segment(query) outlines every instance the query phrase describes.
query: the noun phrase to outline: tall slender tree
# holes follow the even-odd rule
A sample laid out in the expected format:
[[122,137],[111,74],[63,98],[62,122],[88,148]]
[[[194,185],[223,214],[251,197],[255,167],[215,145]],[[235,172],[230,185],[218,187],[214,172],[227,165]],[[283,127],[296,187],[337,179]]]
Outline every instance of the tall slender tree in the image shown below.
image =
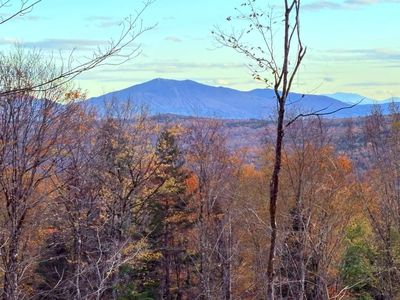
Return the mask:
[[[282,163],[282,152],[285,132],[286,112],[286,106],[289,93],[300,66],[306,53],[306,49],[302,43],[300,27],[300,14],[301,0],[283,0],[283,24],[282,47],[278,53],[275,47],[276,41],[273,28],[276,21],[272,14],[258,8],[256,0],[246,0],[238,10],[238,19],[247,21],[246,27],[238,34],[237,32],[227,33],[219,28],[212,32],[220,43],[229,47],[244,55],[251,60],[254,67],[253,77],[269,84],[270,78],[262,78],[262,72],[267,72],[272,78],[272,85],[275,93],[277,108],[277,114],[275,146],[274,164],[269,186],[269,197],[270,225],[271,229],[269,253],[267,272],[268,278],[266,297],[274,300],[275,260],[278,230],[277,225],[277,204],[280,185],[280,174]],[[247,37],[260,42],[258,46],[248,42]],[[226,19],[230,21],[235,18],[229,17]]]
[[155,179],[161,186],[152,200],[150,206],[152,219],[150,226],[150,232],[149,239],[151,240],[153,249],[161,254],[161,259],[159,267],[159,276],[160,298],[165,299],[182,299],[185,294],[185,286],[184,278],[185,264],[189,254],[186,235],[187,235],[187,230],[191,225],[191,218],[189,206],[189,196],[187,192],[187,185],[188,171],[185,171],[183,167],[184,162],[183,155],[178,145],[177,138],[179,132],[177,131],[178,127],[172,127],[162,131],[158,139],[156,147],[156,154],[160,165]]

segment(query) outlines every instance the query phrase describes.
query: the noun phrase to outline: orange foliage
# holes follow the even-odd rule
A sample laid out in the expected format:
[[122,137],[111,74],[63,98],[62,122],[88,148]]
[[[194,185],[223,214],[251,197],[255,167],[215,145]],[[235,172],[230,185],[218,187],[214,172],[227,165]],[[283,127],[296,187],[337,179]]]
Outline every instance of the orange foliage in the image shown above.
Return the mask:
[[352,163],[348,157],[344,155],[340,155],[337,159],[338,163],[338,165],[342,170],[346,172],[346,173],[351,171],[353,167],[352,164]]
[[192,174],[186,179],[187,191],[190,194],[194,193],[197,189],[199,185],[199,182],[197,176],[194,174]]
[[86,92],[84,92],[80,89],[75,89],[77,90],[72,90],[65,93],[64,97],[66,102],[73,102],[77,100],[85,100],[86,98]]

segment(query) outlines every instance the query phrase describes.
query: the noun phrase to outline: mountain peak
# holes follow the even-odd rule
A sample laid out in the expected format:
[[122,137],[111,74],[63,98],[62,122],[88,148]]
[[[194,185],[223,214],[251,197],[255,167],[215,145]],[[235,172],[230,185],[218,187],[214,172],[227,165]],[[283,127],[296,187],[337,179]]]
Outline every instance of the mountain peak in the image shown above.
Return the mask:
[[[86,100],[89,104],[101,108],[105,99],[115,99],[122,103],[129,100],[139,106],[145,106],[152,115],[163,114],[170,114],[200,117],[212,117],[228,119],[263,119],[268,118],[276,114],[276,97],[274,91],[270,89],[256,89],[249,91],[241,91],[225,87],[217,87],[204,84],[191,80],[180,80],[157,78],[152,80],[98,97]],[[368,115],[371,110],[371,106],[364,102],[351,109],[342,109],[349,106],[349,101],[344,101],[346,93],[339,93],[331,95],[306,95],[294,93],[290,93],[288,100],[288,109],[296,113],[309,113],[315,111],[331,112],[338,110],[334,117],[346,117]],[[362,96],[354,94],[346,94],[352,99],[357,98],[361,100]],[[386,104],[383,104],[383,111],[388,111]]]
[[193,84],[202,85],[202,84],[192,80],[187,79],[183,80],[172,79],[164,78],[156,78],[149,81],[142,83],[143,84],[155,84],[153,83],[162,84]]

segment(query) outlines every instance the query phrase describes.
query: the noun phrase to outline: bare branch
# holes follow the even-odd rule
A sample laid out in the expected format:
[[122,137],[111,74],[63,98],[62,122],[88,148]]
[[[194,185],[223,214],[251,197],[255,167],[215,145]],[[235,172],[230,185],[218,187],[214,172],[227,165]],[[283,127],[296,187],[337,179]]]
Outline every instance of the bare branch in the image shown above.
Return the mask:
[[358,105],[363,101],[363,99],[358,102],[352,105],[339,108],[335,110],[327,112],[323,112],[330,108],[329,107],[329,106],[313,112],[309,113],[303,113],[299,114],[295,117],[286,123],[285,127],[288,127],[300,118],[307,117],[311,117],[313,116],[318,117],[330,115],[334,114],[340,111],[353,108]]
[[[37,0],[32,3],[29,4],[29,0],[21,0],[21,3],[19,8],[15,13],[14,11],[11,15],[4,17],[3,16],[0,20],[0,25],[1,25],[13,19],[18,16],[22,16],[26,14],[31,12],[34,6],[41,2],[43,0]],[[9,4],[11,0],[5,0],[7,1],[2,1],[0,4],[0,9],[8,5]]]
[[[59,73],[45,81],[36,84],[32,86],[24,86],[12,89],[4,89],[4,86],[0,90],[0,96],[7,96],[7,95],[20,93],[25,91],[38,92],[42,92],[65,85],[83,73],[98,67],[108,65],[118,65],[123,63],[140,55],[140,46],[135,47],[129,51],[124,53],[122,51],[127,49],[131,45],[143,34],[148,31],[154,29],[156,25],[144,26],[141,17],[145,11],[155,0],[146,0],[142,8],[136,12],[136,15],[127,18],[121,23],[122,29],[119,38],[116,40],[110,40],[108,47],[101,49],[100,48],[93,52],[92,57],[87,57],[85,62],[74,65],[77,60],[73,58],[74,50],[71,52],[65,65],[61,56],[62,61]],[[110,62],[110,58],[119,58],[123,60],[116,62]]]

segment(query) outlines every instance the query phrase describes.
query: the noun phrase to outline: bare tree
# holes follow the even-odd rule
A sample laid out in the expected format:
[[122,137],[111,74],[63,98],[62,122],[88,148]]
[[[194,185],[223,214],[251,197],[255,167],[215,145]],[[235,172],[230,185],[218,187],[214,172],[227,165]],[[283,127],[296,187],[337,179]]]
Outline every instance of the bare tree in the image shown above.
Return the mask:
[[398,104],[392,104],[390,108],[390,116],[385,116],[377,105],[371,115],[367,117],[364,126],[364,132],[368,157],[372,166],[366,177],[370,190],[363,193],[363,201],[365,209],[375,236],[379,257],[376,262],[379,296],[383,298],[386,297],[390,299],[398,297],[400,292],[397,283],[400,277],[400,267],[398,263],[398,240],[395,236],[399,235],[400,229],[400,219],[399,215],[400,207],[400,166],[399,162],[400,146],[400,110]]
[[[283,43],[282,54],[277,54],[274,43],[274,35],[273,26],[276,21],[271,13],[265,12],[256,7],[256,1],[252,0],[248,0],[241,5],[241,9],[237,9],[238,13],[238,19],[247,21],[248,27],[239,32],[227,33],[218,28],[213,32],[217,40],[222,44],[234,49],[254,62],[255,67],[253,75],[255,79],[261,79],[260,72],[267,72],[272,75],[273,80],[272,84],[276,97],[278,117],[277,115],[275,150],[273,172],[270,179],[269,202],[271,234],[270,237],[270,248],[267,271],[268,279],[268,286],[266,295],[268,299],[274,299],[274,283],[275,273],[274,266],[277,236],[277,205],[279,189],[279,181],[282,162],[282,150],[285,131],[285,114],[287,99],[297,72],[306,53],[306,49],[303,45],[300,33],[300,0],[283,1],[284,6],[283,11]],[[260,41],[260,45],[249,45],[246,39],[247,36],[255,37],[255,41]],[[269,79],[263,79],[267,84]],[[233,17],[228,17],[229,22]],[[246,12],[241,10],[246,8]]]
[[197,188],[193,196],[197,203],[196,208],[197,220],[195,224],[197,239],[196,251],[199,257],[197,272],[200,284],[197,293],[201,299],[231,299],[232,295],[232,235],[231,208],[230,203],[232,188],[232,180],[228,180],[233,174],[230,156],[226,146],[226,138],[223,132],[220,122],[213,120],[201,120],[193,122],[189,128],[189,133],[187,139],[187,158],[188,166],[195,175],[198,181]]
[[[54,70],[52,77],[47,78],[36,82],[32,85],[22,83],[18,86],[10,87],[7,90],[0,86],[0,95],[4,95],[19,93],[27,90],[35,92],[42,92],[52,88],[64,85],[70,82],[78,76],[83,73],[98,67],[106,65],[118,65],[138,56],[141,52],[140,45],[133,46],[133,43],[137,41],[140,36],[151,29],[155,28],[155,25],[145,26],[142,19],[143,14],[146,10],[155,0],[144,0],[141,8],[135,11],[135,13],[125,18],[120,25],[121,28],[118,36],[111,39],[105,47],[99,47],[93,51],[91,55],[77,58],[75,51],[71,51],[67,57],[60,54],[60,56],[54,56],[48,61],[53,65],[58,65],[58,69]],[[0,19],[0,25],[10,21],[19,16],[23,16],[29,12],[43,0],[37,0],[33,1],[27,0],[19,0],[20,5],[15,8],[13,12]],[[5,0],[0,2],[0,9],[4,8],[18,1]]]
[[[50,223],[55,230],[53,235],[55,242],[49,243],[47,254],[42,255],[42,268],[41,275],[48,286],[38,291],[42,295],[79,299],[115,299],[119,297],[124,278],[120,274],[120,268],[134,266],[137,262],[139,257],[147,248],[147,239],[145,227],[148,216],[147,210],[150,201],[162,183],[157,183],[155,177],[159,167],[151,141],[156,132],[144,112],[129,104],[122,107],[116,104],[107,106],[106,119],[99,119],[81,111],[70,118],[74,128],[68,131],[68,143],[64,148],[58,164],[59,171],[55,176],[54,184],[57,188],[55,195],[54,215]],[[51,262],[53,254],[62,244],[65,249],[58,256],[68,263]],[[44,273],[45,268],[57,270],[51,275]]]
[[[36,208],[44,202],[52,192],[51,185],[47,185],[54,174],[65,134],[68,129],[68,120],[73,110],[73,106],[62,106],[55,100],[66,100],[67,86],[57,86],[55,81],[52,88],[42,92],[22,91],[18,93],[4,95],[0,97],[0,195],[2,208],[0,241],[2,265],[4,280],[2,296],[5,299],[19,299],[24,297],[19,285],[24,281],[27,271],[31,267],[33,255],[27,256],[27,242],[38,223],[32,214]],[[0,85],[5,90],[17,89],[22,86],[33,85],[39,82],[53,77],[55,68],[42,63],[40,56],[33,54],[26,55],[19,51],[8,56],[0,55]]]
[[352,195],[349,191],[352,186],[351,176],[352,168],[350,161],[347,157],[335,153],[329,138],[329,132],[320,119],[316,118],[311,118],[306,120],[299,120],[286,131],[287,142],[284,151],[284,160],[282,176],[283,185],[287,188],[280,190],[281,197],[288,200],[286,204],[286,213],[282,212],[282,234],[284,238],[278,248],[280,258],[279,267],[279,294],[288,297],[295,297],[299,299],[329,299],[328,290],[334,291],[336,280],[328,275],[328,270],[334,270],[340,259],[343,249],[342,244],[347,226],[352,218],[353,211],[348,208],[352,200]]
[[4,9],[10,7],[12,8],[11,12],[4,14],[0,19],[0,25],[4,24],[17,17],[20,17],[32,11],[34,7],[42,1],[43,0],[32,0],[34,1],[26,0],[13,1],[11,0],[4,0],[0,1],[0,9]]
[[[70,82],[77,76],[87,71],[105,64],[120,64],[140,54],[140,46],[131,47],[141,34],[153,28],[144,26],[141,17],[148,6],[152,4],[154,0],[145,0],[141,9],[121,23],[122,28],[119,37],[110,41],[106,48],[99,48],[83,61],[76,59],[73,51],[67,59],[61,57],[61,66],[54,57],[46,62],[37,52],[24,52],[20,48],[9,55],[0,54],[0,109],[1,113],[0,132],[0,195],[2,210],[0,241],[0,254],[2,261],[2,272],[4,276],[2,295],[3,299],[19,299],[24,297],[24,292],[21,287],[34,261],[34,253],[30,258],[26,255],[30,239],[34,232],[33,228],[40,226],[40,219],[35,219],[36,210],[51,198],[56,187],[52,184],[59,170],[59,161],[66,148],[69,119],[74,115],[75,105],[63,105],[82,96],[78,93],[70,93]],[[0,2],[0,9],[11,8],[11,12],[2,17],[0,24],[8,22],[19,16],[29,13],[40,1],[20,0],[16,6],[14,1],[6,0]],[[110,58],[120,58],[111,62]]]

